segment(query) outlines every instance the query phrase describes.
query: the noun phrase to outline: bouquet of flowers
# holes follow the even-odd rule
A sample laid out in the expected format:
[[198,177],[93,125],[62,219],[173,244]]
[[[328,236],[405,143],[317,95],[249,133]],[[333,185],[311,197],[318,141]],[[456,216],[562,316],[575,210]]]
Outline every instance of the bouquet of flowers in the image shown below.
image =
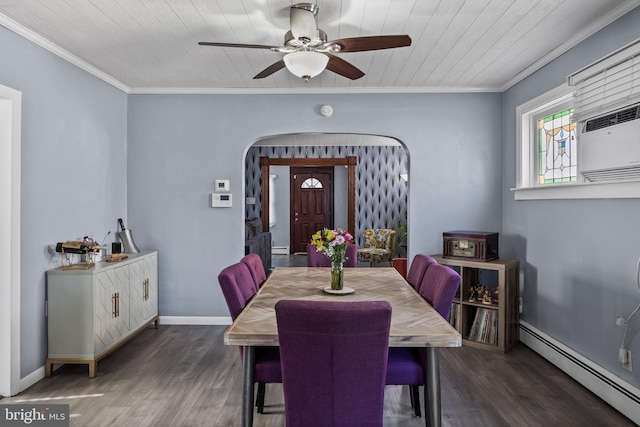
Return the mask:
[[342,266],[346,259],[345,253],[347,245],[353,242],[353,237],[349,232],[339,228],[333,230],[325,228],[312,235],[311,243],[315,246],[318,252],[322,252],[332,261],[332,265],[338,265]]
[[343,265],[346,259],[346,251],[347,245],[353,241],[353,236],[348,232],[339,228],[332,230],[325,228],[312,235],[311,243],[315,246],[317,251],[325,254],[331,261],[331,290],[335,291],[339,291],[343,289]]

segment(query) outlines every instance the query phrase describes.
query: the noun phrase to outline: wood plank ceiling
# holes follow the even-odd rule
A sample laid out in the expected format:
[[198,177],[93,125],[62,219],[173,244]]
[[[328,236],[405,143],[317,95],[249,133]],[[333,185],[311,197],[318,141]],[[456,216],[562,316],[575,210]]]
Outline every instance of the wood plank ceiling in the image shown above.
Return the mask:
[[289,26],[289,7],[298,1],[272,0],[0,0],[0,24],[34,41],[131,93],[247,89],[251,91],[293,89],[316,91],[399,91],[504,90],[596,31],[640,4],[638,0],[319,0],[318,26],[327,33],[328,39],[385,34],[409,34],[414,42],[410,47],[380,51],[339,54],[345,59],[364,71],[366,75],[355,82],[327,71],[305,83],[284,69],[264,79],[254,81],[253,76],[281,58],[283,54],[261,49],[241,49],[198,46],[198,41],[280,45]]

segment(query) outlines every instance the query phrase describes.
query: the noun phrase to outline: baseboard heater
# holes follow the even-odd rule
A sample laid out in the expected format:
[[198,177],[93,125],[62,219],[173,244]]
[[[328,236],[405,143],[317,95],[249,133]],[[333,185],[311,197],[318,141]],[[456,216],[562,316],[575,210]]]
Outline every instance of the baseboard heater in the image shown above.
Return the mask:
[[272,249],[272,254],[275,255],[288,255],[289,253],[289,246],[273,246]]
[[638,408],[640,404],[640,390],[629,383],[611,373],[558,341],[538,330],[526,322],[520,320],[520,341],[549,361],[610,405],[635,423],[640,425],[640,412]]

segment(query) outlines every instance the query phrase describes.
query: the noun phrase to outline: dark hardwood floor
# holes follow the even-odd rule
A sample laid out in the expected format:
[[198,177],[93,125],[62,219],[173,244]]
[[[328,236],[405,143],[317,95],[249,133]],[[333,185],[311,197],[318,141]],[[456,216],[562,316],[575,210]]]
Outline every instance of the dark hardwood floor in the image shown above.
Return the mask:
[[[162,326],[157,330],[149,328],[99,363],[96,378],[89,379],[87,365],[65,365],[18,396],[1,399],[0,404],[25,402],[36,403],[69,403],[72,426],[160,426],[239,426],[241,418],[242,371],[238,348],[223,345],[223,336],[226,326]],[[634,426],[632,422],[521,343],[507,354],[503,355],[469,347],[441,349],[442,420],[445,427],[475,427],[540,426],[549,427]],[[418,427],[425,425],[424,418],[414,418],[409,404],[408,387],[388,386],[385,390],[384,426]],[[265,414],[256,414],[253,421],[256,427],[284,426],[284,402],[281,385],[267,384]],[[275,260],[274,265],[306,265],[306,256],[283,257]]]
[[[159,330],[149,328],[99,363],[96,379],[89,379],[87,365],[65,365],[18,396],[0,400],[0,404],[24,402],[37,403],[70,403],[71,426],[240,426],[242,377],[238,348],[223,345],[224,326],[161,326]],[[634,426],[632,422],[525,346],[521,344],[505,356],[469,347],[441,350],[441,373],[443,426],[477,427],[524,426]],[[413,417],[410,407],[407,387],[389,386],[385,390],[384,426],[424,426],[424,418]],[[284,403],[281,385],[269,384],[267,388],[265,414],[255,414],[254,426],[284,426]]]

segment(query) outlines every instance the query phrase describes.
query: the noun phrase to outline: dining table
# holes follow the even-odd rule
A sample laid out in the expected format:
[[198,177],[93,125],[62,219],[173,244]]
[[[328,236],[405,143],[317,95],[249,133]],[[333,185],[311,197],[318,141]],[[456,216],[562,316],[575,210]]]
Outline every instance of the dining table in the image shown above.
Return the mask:
[[439,348],[462,346],[461,336],[393,267],[365,267],[344,269],[344,285],[349,293],[336,294],[327,292],[330,282],[331,269],[327,267],[276,267],[266,281],[224,334],[224,344],[243,347],[243,381],[242,426],[250,427],[253,423],[255,348],[262,346],[278,346],[278,334],[274,305],[280,300],[349,301],[388,301],[393,308],[389,336],[389,347],[422,347],[426,349],[424,406],[426,410],[425,424],[430,427],[441,427],[441,410]]

